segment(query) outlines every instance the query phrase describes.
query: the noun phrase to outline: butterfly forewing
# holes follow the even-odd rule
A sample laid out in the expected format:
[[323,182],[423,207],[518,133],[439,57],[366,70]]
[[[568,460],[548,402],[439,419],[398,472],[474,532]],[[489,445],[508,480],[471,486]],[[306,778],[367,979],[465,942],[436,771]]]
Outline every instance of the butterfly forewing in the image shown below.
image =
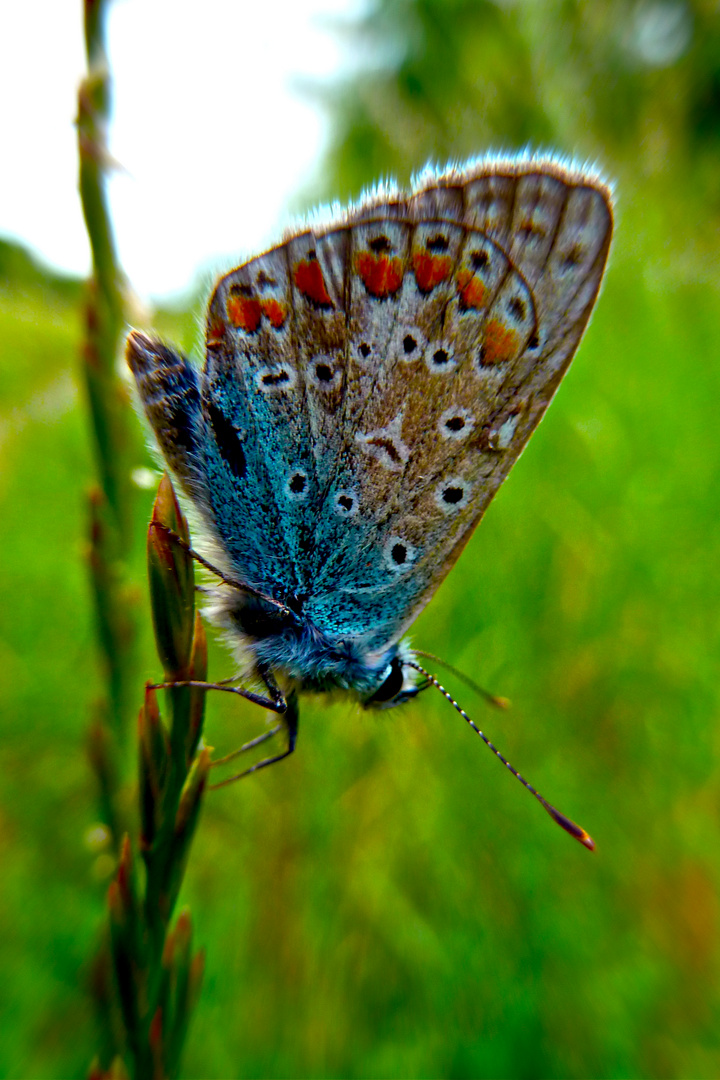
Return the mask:
[[306,505],[318,502],[319,488],[313,452],[314,436],[306,399],[305,370],[298,361],[296,326],[286,248],[278,248],[235,270],[220,281],[211,300],[208,324],[208,352],[203,384],[203,405],[210,438],[205,449],[210,477],[210,497],[223,541],[231,552],[237,571],[247,575],[254,586],[273,593],[307,589],[305,552],[310,546],[314,529]]

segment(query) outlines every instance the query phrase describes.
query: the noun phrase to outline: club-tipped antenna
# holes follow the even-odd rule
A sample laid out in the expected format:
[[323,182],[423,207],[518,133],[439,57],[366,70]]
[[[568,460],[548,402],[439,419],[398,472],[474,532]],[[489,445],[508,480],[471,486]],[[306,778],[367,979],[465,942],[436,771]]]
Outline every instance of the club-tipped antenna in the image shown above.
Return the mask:
[[431,660],[439,664],[465,684],[476,693],[488,704],[493,707],[504,711],[510,708],[511,703],[508,698],[495,695],[485,689],[465,673],[436,655],[423,650],[413,649],[414,655]]
[[594,842],[587,832],[547,801],[512,765],[477,726],[465,711],[439,681],[417,662],[406,659],[405,663],[423,675],[445,698],[479,736],[492,752],[536,799],[556,823],[588,849],[593,851],[595,847]]

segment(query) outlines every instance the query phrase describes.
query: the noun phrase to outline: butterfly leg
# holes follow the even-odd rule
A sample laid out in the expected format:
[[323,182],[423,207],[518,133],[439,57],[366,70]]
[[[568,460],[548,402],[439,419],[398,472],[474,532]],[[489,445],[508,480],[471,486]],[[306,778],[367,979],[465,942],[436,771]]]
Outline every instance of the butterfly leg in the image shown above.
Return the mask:
[[195,680],[186,680],[149,684],[148,688],[154,690],[180,688],[184,687],[233,693],[281,716],[280,722],[261,735],[249,741],[233,752],[212,762],[213,767],[224,764],[271,739],[284,729],[287,735],[287,746],[281,753],[262,759],[243,771],[215,784],[209,786],[213,789],[223,787],[266,766],[279,762],[294,751],[297,739],[299,715],[297,695],[294,691],[285,697],[269,669],[262,668],[257,672],[268,689],[268,697],[245,689],[228,685],[232,680],[211,683]]
[[[209,786],[213,789],[224,787],[267,766],[277,763],[290,755],[295,750],[298,730],[299,712],[297,694],[293,691],[288,695],[287,699],[283,698],[286,708],[281,714],[281,722],[257,738],[245,744],[236,751],[222,759],[213,762],[213,766],[224,763],[257,746],[271,738],[285,728],[287,735],[287,744],[285,750],[276,755],[264,758],[242,771],[224,780]],[[272,693],[275,688],[271,675],[267,679],[265,675],[267,688]]]
[[277,713],[282,714],[287,710],[287,703],[282,695],[269,697],[242,688],[228,685],[228,681],[213,683],[195,680],[178,680],[176,681],[148,684],[148,688],[153,690],[181,688],[194,688],[208,690],[216,690],[235,694],[259,706]]
[[[271,696],[267,697],[242,688],[229,685],[236,680],[232,678],[212,683],[198,680],[179,680],[152,684],[148,684],[148,689],[156,690],[163,689],[192,688],[206,690],[216,690],[235,694],[261,707],[282,715],[287,710],[287,702],[274,681],[271,682],[263,676],[264,680]],[[282,730],[285,725],[281,722],[269,731],[245,744],[240,748],[229,755],[212,763],[214,765],[225,763],[240,754],[265,741]]]

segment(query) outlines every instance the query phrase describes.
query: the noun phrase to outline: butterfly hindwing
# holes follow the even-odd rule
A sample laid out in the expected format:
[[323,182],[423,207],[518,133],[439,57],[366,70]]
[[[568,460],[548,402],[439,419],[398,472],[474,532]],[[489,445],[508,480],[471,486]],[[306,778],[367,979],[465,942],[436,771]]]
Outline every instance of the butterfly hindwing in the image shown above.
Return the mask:
[[316,236],[311,232],[302,233],[287,244],[287,255],[292,286],[293,333],[298,364],[304,387],[305,402],[320,499],[332,473],[341,438],[341,423],[346,383],[346,354],[348,346],[348,331],[345,297],[349,235],[347,230],[338,230],[325,236]]
[[[327,570],[328,591],[351,594],[375,632],[376,644],[400,635],[448,571],[546,409],[574,353],[598,291],[610,239],[611,221],[607,193],[602,187],[543,172],[473,178],[457,188],[432,188],[410,200],[421,220],[413,227],[394,324],[405,331],[408,310],[415,313],[414,330],[422,335],[423,351],[409,362],[390,347],[378,360],[374,386],[383,388],[347,428],[343,475],[356,477],[360,506]],[[426,212],[448,214],[447,218],[422,219]],[[318,529],[324,529],[329,516],[322,514]],[[369,456],[368,443],[380,449]]]

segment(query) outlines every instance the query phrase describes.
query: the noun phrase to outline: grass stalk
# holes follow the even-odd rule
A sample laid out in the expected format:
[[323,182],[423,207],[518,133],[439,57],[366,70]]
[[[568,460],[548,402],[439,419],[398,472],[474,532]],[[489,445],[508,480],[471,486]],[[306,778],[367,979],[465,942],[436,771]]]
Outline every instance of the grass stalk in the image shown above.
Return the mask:
[[[95,1064],[93,1075],[100,1080],[122,1065],[131,1080],[163,1080],[177,1075],[182,1047],[202,980],[204,961],[202,952],[193,953],[191,917],[184,909],[173,926],[172,921],[199,815],[210,766],[209,750],[199,747],[204,716],[205,692],[201,688],[170,685],[165,691],[165,715],[161,712],[157,687],[148,684],[138,722],[140,836],[134,845],[127,834],[122,841],[117,872],[109,887],[110,961],[119,1031],[112,1061],[103,1067]],[[148,533],[148,564],[153,622],[165,683],[207,680],[207,647],[203,624],[195,611],[193,561],[185,546],[189,544],[189,532],[167,475],[160,484]],[[144,867],[138,867],[138,851]]]
[[[118,260],[107,198],[107,177],[111,166],[107,144],[107,131],[110,113],[111,87],[105,43],[108,0],[85,0],[84,7],[87,73],[79,88],[77,120],[80,194],[92,255],[92,271],[87,292],[82,360],[96,468],[96,484],[89,497],[89,571],[96,615],[97,634],[105,677],[104,699],[97,707],[95,724],[109,728],[104,738],[91,732],[91,761],[98,766],[97,743],[104,742],[106,753],[112,755],[114,742],[121,746],[129,729],[135,685],[134,645],[136,636],[135,601],[127,583],[126,563],[132,544],[133,498],[131,471],[137,448],[127,390],[118,372],[117,363],[125,325],[126,287]],[[104,817],[118,850],[122,832],[117,786],[122,778],[122,769],[97,769]]]
[[[112,90],[105,43],[108,0],[84,0],[85,37],[88,69],[78,93],[79,188],[92,254],[92,272],[87,291],[83,368],[96,465],[96,484],[89,497],[89,565],[99,645],[105,674],[105,694],[95,708],[89,736],[89,757],[98,782],[100,815],[108,827],[118,856],[118,868],[108,890],[109,940],[96,959],[93,976],[104,1044],[89,1073],[94,1078],[161,1080],[177,1075],[181,1050],[202,977],[203,954],[193,954],[191,920],[187,910],[171,925],[199,813],[209,767],[209,751],[198,749],[204,713],[204,692],[180,686],[167,690],[167,717],[162,718],[155,689],[147,687],[138,726],[140,837],[133,845],[121,795],[124,779],[124,752],[137,682],[135,671],[136,605],[128,585],[127,563],[132,544],[134,499],[130,473],[138,450],[128,393],[116,366],[126,322],[126,285],[118,260],[107,197],[107,176],[112,165],[106,145]],[[191,557],[157,526],[158,520],[187,540],[187,528],[167,477],[158,492],[148,537],[148,562],[156,639],[167,682],[206,679],[207,651],[204,630],[194,607],[194,577]]]

